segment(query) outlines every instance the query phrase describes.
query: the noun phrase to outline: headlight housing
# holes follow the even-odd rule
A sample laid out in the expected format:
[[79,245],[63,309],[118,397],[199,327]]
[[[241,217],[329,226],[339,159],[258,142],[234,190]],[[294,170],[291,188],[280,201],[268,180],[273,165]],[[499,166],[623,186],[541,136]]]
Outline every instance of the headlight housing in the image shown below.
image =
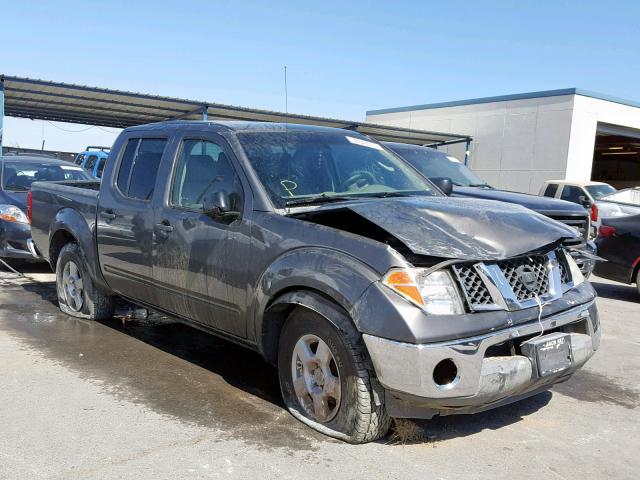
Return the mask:
[[421,268],[413,268],[409,269],[391,269],[382,280],[383,284],[392,289],[403,297],[429,314],[441,315],[464,314],[464,306],[457,287],[448,271],[444,270],[439,270],[429,273],[427,269]]
[[574,258],[567,252],[565,252],[565,258],[569,268],[574,288],[575,287],[583,283],[585,280],[584,276],[581,271]]
[[19,208],[13,205],[0,204],[0,219],[6,221],[16,223],[29,223],[29,220],[25,213]]

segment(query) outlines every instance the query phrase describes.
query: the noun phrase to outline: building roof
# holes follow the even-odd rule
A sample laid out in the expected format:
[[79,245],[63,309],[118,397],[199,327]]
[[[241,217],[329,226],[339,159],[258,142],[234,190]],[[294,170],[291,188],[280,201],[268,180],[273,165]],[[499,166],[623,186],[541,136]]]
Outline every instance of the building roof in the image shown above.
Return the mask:
[[464,141],[471,138],[466,135],[410,129],[362,122],[358,122],[224,105],[212,102],[160,96],[42,80],[2,75],[4,86],[5,112],[7,116],[95,125],[120,128],[174,119],[202,119],[205,112],[209,119],[277,122],[313,125],[350,129],[373,137],[379,140],[396,141],[415,144],[429,144],[456,141]]
[[549,97],[572,95],[579,95],[607,101],[624,105],[640,108],[640,102],[628,100],[591,91],[574,88],[566,88],[568,89],[549,90],[499,96],[486,97],[455,101],[426,104],[384,109],[372,110],[366,112],[367,115],[373,115],[421,110],[451,107],[508,101]]

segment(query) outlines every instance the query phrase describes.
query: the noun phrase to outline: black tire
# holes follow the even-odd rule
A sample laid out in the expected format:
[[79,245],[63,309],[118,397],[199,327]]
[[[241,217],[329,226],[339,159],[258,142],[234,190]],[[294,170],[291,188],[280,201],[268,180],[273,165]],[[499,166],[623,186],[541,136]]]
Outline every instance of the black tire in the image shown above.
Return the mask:
[[[56,264],[56,288],[58,297],[59,307],[64,313],[75,317],[93,320],[97,320],[108,319],[113,315],[114,305],[112,297],[104,295],[97,290],[89,273],[86,266],[86,259],[82,250],[77,243],[73,242],[65,245],[60,252]],[[82,287],[78,296],[81,298],[80,305],[73,305],[73,302],[68,301],[63,284],[63,279],[65,267],[71,263],[76,266],[79,276],[82,281]]]
[[[370,442],[386,435],[390,426],[390,419],[386,413],[384,405],[384,395],[376,379],[360,335],[348,319],[332,319],[340,325],[340,330],[319,314],[304,308],[298,308],[291,313],[284,326],[280,338],[278,356],[278,369],[283,400],[289,411],[298,419],[321,433],[355,444]],[[332,418],[325,422],[316,421],[298,399],[293,383],[292,360],[296,343],[304,337],[311,335],[317,337],[325,343],[333,356],[339,375],[341,390],[340,401]]]

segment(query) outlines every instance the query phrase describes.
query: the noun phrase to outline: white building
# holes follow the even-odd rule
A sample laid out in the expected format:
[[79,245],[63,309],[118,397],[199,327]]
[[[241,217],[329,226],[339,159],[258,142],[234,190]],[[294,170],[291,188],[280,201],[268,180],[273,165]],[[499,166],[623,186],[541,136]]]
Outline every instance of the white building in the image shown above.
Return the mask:
[[[440,131],[452,131],[472,136],[473,142],[469,166],[495,187],[525,192],[537,193],[543,181],[549,179],[594,180],[605,181],[620,187],[640,184],[640,103],[628,101],[578,89],[564,89],[423,105],[367,111],[367,122],[411,128]],[[464,156],[464,145],[448,146],[450,152],[461,160]]]

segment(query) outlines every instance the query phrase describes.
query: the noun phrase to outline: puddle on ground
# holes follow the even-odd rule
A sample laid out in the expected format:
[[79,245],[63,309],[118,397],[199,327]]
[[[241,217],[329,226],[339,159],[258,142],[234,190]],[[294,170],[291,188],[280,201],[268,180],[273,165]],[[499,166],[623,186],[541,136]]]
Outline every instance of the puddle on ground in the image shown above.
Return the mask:
[[629,409],[637,408],[640,404],[640,392],[631,388],[624,387],[608,377],[585,369],[581,369],[574,374],[567,382],[555,385],[553,390],[578,400],[589,402],[614,404]]
[[103,390],[114,396],[141,404],[157,412],[189,423],[223,430],[231,438],[243,440],[265,449],[282,448],[293,450],[314,450],[318,441],[332,441],[302,425],[287,412],[282,404],[276,370],[262,360],[258,354],[179,323],[155,315],[146,320],[123,322],[117,319],[101,322],[94,322],[74,319],[61,313],[55,303],[54,284],[31,284],[20,286],[3,286],[0,290],[0,319],[27,345],[72,369],[82,377],[98,382]]

